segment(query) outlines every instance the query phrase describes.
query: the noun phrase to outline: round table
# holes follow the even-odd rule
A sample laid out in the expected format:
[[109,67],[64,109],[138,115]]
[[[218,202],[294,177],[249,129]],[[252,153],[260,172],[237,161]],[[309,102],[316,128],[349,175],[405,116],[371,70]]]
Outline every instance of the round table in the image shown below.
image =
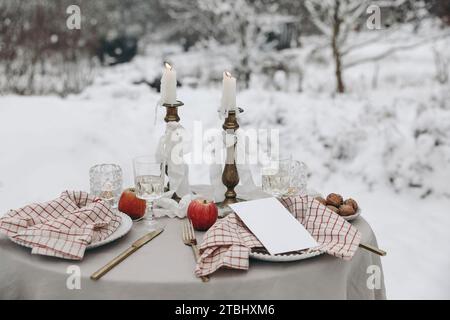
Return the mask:
[[[181,238],[181,219],[158,218],[165,227],[165,231],[113,269],[98,281],[91,280],[90,275],[128,247],[137,239],[147,232],[144,222],[136,222],[128,234],[115,242],[87,251],[82,261],[71,261],[31,254],[29,249],[13,243],[6,236],[0,236],[0,299],[385,299],[384,281],[381,277],[381,284],[378,289],[368,285],[368,267],[374,265],[381,269],[380,257],[360,248],[350,262],[326,255],[318,256],[310,259],[296,262],[273,263],[251,260],[249,271],[231,270],[219,270],[211,276],[210,282],[202,283],[193,273],[195,264],[191,248],[183,244]],[[352,222],[363,234],[362,242],[373,245],[377,245],[375,236],[367,222],[360,217]],[[75,277],[79,269],[80,274],[79,285]],[[199,240],[203,233],[197,233]]]

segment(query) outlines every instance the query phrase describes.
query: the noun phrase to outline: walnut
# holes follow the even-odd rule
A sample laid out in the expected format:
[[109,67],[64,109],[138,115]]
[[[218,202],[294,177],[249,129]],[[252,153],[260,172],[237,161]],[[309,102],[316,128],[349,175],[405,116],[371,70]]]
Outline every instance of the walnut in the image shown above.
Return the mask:
[[346,205],[351,205],[355,211],[355,213],[358,209],[358,205],[356,201],[354,199],[350,198],[344,201],[345,206]]
[[352,206],[344,204],[339,207],[339,214],[342,216],[349,216],[355,214],[356,212]]
[[315,200],[316,200],[322,204],[326,206],[327,204],[326,200],[324,198],[320,197],[316,197]]
[[326,197],[327,204],[338,208],[343,203],[343,199],[341,195],[335,193],[331,193]]
[[336,213],[339,213],[339,209],[336,207],[331,205],[327,205],[326,207]]

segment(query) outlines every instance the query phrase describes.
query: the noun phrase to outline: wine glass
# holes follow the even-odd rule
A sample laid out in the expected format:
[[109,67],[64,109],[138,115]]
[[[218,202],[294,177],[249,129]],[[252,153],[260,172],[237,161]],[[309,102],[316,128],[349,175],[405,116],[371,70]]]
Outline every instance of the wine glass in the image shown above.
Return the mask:
[[133,159],[133,163],[135,183],[137,197],[146,201],[146,212],[144,219],[149,227],[153,228],[157,228],[157,223],[154,218],[153,211],[153,202],[157,199],[161,197],[164,191],[164,163],[156,161],[154,156],[140,156]]

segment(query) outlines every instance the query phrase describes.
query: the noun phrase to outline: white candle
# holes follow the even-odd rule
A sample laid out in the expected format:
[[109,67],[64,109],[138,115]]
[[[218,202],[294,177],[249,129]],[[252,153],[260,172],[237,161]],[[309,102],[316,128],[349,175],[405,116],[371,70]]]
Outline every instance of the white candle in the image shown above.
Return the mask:
[[232,77],[230,72],[225,71],[223,74],[223,89],[221,103],[221,109],[225,111],[226,112],[230,110],[235,110],[236,108],[236,78]]
[[170,64],[166,62],[165,67],[161,80],[161,104],[174,104],[177,102],[176,97],[176,87],[177,83],[176,76],[176,72]]

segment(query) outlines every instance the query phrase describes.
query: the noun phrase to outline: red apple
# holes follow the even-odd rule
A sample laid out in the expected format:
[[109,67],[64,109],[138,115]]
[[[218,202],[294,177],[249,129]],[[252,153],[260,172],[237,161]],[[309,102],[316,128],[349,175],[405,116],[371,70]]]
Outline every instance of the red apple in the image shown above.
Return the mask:
[[195,199],[189,204],[187,214],[188,217],[192,222],[194,229],[201,231],[204,231],[208,229],[216,222],[218,215],[218,211],[217,207],[213,202],[202,199]]
[[128,215],[133,219],[139,219],[145,215],[146,207],[146,201],[141,199],[137,198],[134,188],[127,188],[121,195],[118,205],[118,210]]

